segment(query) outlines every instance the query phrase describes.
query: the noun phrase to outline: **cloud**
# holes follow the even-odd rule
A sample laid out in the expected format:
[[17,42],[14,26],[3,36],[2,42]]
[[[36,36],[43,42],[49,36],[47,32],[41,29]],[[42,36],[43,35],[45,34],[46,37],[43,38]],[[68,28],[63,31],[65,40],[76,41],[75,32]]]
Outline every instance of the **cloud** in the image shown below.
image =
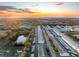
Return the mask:
[[56,5],[63,5],[65,3],[62,2],[58,2],[60,3],[56,3]]
[[3,14],[5,12],[0,11],[0,14]]
[[10,12],[23,13],[36,13],[34,11],[28,8],[22,9],[18,9],[11,6],[0,6],[0,13],[5,13],[2,11]]
[[21,11],[28,13],[35,13],[35,12],[28,8],[24,9]]
[[38,4],[34,4],[31,6],[35,7],[40,6]]
[[27,9],[20,9],[8,10],[8,12],[12,12],[21,13],[36,13],[30,9],[26,8]]
[[11,9],[17,9],[11,6],[0,6],[0,10],[4,10]]
[[24,9],[19,9],[9,10],[7,11],[12,11],[18,13],[35,13],[35,12],[28,8]]
[[53,5],[59,6],[65,4],[62,2],[53,2]]

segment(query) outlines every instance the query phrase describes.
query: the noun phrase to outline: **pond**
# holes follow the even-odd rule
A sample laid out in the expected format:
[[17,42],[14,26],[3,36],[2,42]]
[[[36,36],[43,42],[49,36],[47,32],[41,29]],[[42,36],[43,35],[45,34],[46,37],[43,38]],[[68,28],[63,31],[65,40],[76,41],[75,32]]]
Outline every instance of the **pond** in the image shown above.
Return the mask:
[[[15,45],[11,47],[0,47],[0,57],[16,57],[20,55],[24,46],[22,45]],[[27,37],[23,35],[19,35],[21,36],[18,36],[15,42],[17,44],[24,44],[27,39]]]
[[0,48],[0,57],[15,57],[20,55],[22,51],[23,46],[22,48],[22,46],[19,46],[15,47],[6,47]]

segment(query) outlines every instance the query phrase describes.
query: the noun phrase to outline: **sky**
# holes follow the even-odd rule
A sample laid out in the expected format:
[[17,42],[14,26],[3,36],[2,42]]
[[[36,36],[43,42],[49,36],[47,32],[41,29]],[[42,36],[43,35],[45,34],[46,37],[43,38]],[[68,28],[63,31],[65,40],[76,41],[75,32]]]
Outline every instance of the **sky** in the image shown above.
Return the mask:
[[2,16],[7,17],[31,17],[29,18],[38,17],[79,17],[79,2],[0,2],[0,17],[4,17]]

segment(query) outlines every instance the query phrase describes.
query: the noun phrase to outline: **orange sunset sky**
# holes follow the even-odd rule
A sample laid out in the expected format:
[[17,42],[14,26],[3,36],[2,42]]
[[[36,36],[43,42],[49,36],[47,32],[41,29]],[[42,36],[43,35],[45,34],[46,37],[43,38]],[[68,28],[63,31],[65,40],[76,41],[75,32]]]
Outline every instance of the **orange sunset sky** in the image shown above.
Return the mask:
[[79,3],[77,2],[2,2],[4,3],[0,2],[0,17],[32,17],[30,18],[35,17],[79,17]]

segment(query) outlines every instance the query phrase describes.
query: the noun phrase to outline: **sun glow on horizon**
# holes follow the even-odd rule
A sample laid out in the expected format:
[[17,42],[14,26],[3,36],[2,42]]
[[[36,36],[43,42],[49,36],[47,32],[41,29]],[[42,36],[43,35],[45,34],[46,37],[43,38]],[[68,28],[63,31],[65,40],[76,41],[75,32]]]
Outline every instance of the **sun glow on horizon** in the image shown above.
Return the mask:
[[[79,16],[79,11],[76,9],[75,4],[72,4],[72,3],[32,3],[32,2],[31,3],[20,3],[20,4],[19,3],[16,3],[12,5],[16,7],[15,9],[5,9],[5,10],[0,10],[0,18],[1,16],[5,16],[5,17],[54,17],[55,16],[55,17],[75,17],[75,16]],[[78,7],[77,5],[76,6]],[[21,5],[21,4],[23,4]],[[15,5],[16,5],[16,6]],[[71,6],[70,5],[71,5]],[[73,6],[72,6],[73,5]],[[2,8],[2,7],[1,7]]]

